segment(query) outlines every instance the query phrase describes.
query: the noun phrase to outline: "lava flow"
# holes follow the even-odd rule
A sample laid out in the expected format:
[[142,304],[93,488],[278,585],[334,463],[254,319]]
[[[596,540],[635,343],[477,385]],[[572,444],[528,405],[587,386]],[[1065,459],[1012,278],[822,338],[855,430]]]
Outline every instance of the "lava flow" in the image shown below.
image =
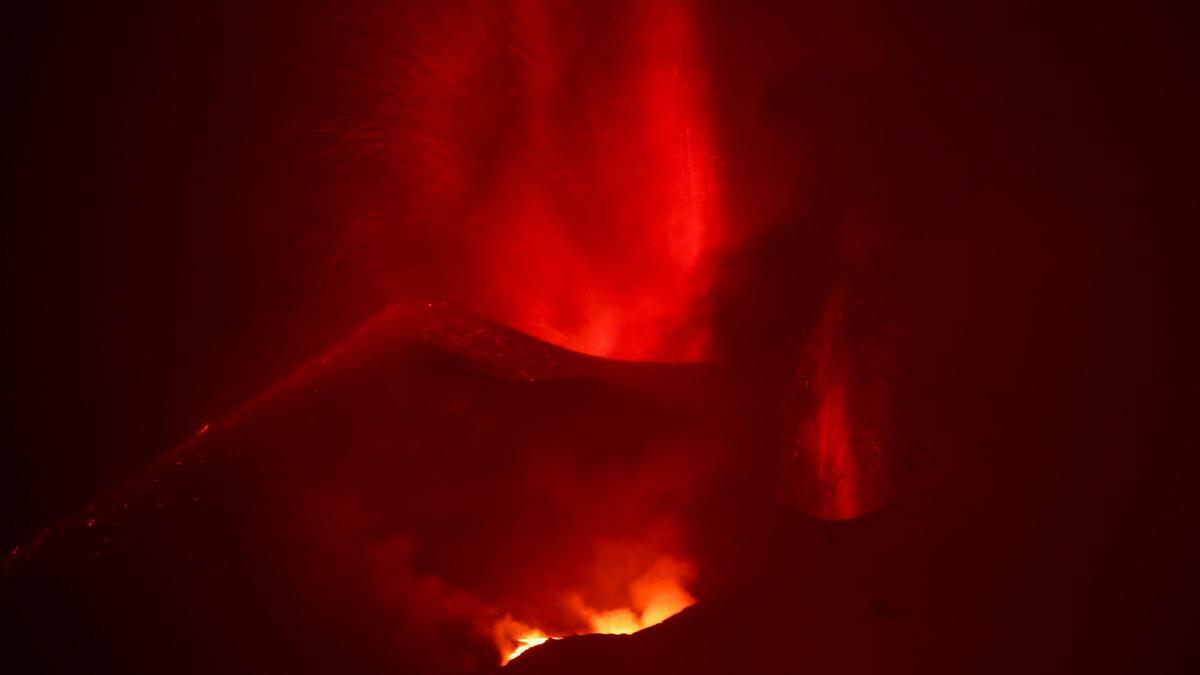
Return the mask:
[[512,660],[533,647],[538,646],[552,639],[557,639],[546,636],[542,632],[535,629],[531,632],[526,633],[523,637],[518,637],[517,640],[519,646],[512,650],[502,661],[502,665],[505,665]]
[[691,566],[670,558],[664,558],[630,585],[628,592],[630,602],[629,606],[599,610],[588,605],[582,597],[576,594],[568,597],[566,603],[576,618],[587,629],[579,632],[554,635],[506,616],[495,625],[495,640],[504,665],[536,646],[574,634],[602,634],[627,635],[660,623],[695,603],[695,599],[683,586],[684,579],[691,574]]

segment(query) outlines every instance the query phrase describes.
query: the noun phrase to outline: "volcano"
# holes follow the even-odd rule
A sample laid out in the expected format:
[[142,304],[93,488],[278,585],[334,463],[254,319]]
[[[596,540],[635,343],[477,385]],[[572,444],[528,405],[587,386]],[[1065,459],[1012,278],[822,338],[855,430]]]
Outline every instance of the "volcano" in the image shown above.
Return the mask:
[[[988,489],[1006,467],[995,465],[922,489],[880,510],[848,521],[818,519],[765,496],[749,472],[730,485],[728,456],[751,446],[759,421],[733,375],[708,366],[635,364],[577,355],[445,306],[391,307],[227,419],[205,424],[192,438],[74,517],[4,558],[6,634],[20,637],[22,660],[50,671],[195,672],[234,670],[558,673],[767,673],[792,663],[821,672],[1006,672],[1033,664],[1035,669],[1134,667],[1154,660],[1138,649],[1142,636],[1128,633],[1127,615],[1096,606],[1091,585],[1139,565],[1141,551],[1110,551],[1099,559],[1078,525],[1093,503],[1079,484],[1066,491],[1026,479],[1026,492],[1005,496]],[[606,568],[600,577],[576,574],[595,560],[597,539],[614,542],[627,566],[686,551],[709,573],[697,603],[660,623],[627,635],[592,634],[592,627],[572,623],[562,589],[575,589],[596,603],[613,599],[595,589],[635,581],[625,570]],[[495,671],[504,648],[488,632],[504,614],[538,618],[563,636],[532,646]],[[648,496],[620,486],[636,479],[656,483]],[[1117,599],[1126,611],[1146,599]],[[711,467],[696,467],[700,447]],[[564,461],[583,466],[574,477]]]
[[1158,8],[967,3],[474,0],[217,1],[39,4],[12,21],[12,212],[4,232],[5,451],[0,458],[0,664],[18,673],[772,674],[776,673],[1193,673],[1196,495],[1189,375],[1196,131],[1190,22]]

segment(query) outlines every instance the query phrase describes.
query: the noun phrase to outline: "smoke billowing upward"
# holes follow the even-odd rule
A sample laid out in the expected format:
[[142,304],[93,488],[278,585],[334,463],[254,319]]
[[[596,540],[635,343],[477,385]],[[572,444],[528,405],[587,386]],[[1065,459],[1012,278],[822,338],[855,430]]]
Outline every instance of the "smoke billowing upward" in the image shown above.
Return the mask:
[[[713,465],[740,465],[731,475],[756,500],[783,493],[784,500],[822,517],[849,518],[882,504],[889,494],[883,456],[886,393],[875,366],[886,364],[892,346],[872,322],[858,318],[852,335],[842,323],[855,302],[835,280],[867,266],[877,227],[845,235],[848,208],[862,196],[849,185],[863,176],[854,159],[839,156],[844,147],[823,138],[860,122],[842,120],[839,109],[817,113],[816,136],[836,151],[796,137],[784,102],[774,104],[768,83],[796,70],[826,68],[830,61],[853,76],[870,64],[871,44],[819,41],[784,59],[769,50],[745,54],[722,45],[723,31],[767,26],[767,16],[726,17],[727,12],[687,0],[660,3],[458,2],[382,9],[372,29],[374,62],[362,70],[362,86],[376,98],[374,112],[354,137],[383,162],[376,178],[378,204],[350,241],[401,294],[448,299],[541,340],[592,356],[666,362],[707,360],[741,373],[726,394],[709,394],[727,402],[744,393],[762,410],[766,440],[741,448],[672,435],[668,444],[649,437],[583,444],[574,434],[607,422],[577,420],[560,431],[569,441],[475,439],[459,446],[456,455],[486,462],[487,482],[465,481],[452,469],[420,464],[417,487],[379,486],[376,500],[360,475],[336,491],[352,522],[375,522],[374,529],[332,526],[333,549],[366,550],[362,559],[380,561],[363,578],[376,579],[416,623],[469,623],[473,638],[487,635],[503,654],[519,649],[523,640],[590,632],[627,632],[661,619],[690,603],[705,568],[692,549],[698,511],[713,488]],[[824,214],[799,238],[785,233],[785,246],[770,250],[773,235],[818,204]],[[855,17],[813,15],[820,21],[809,33],[858,30]],[[422,485],[471,485],[471,494],[418,495]],[[784,107],[783,121],[762,126],[762,101]],[[727,198],[726,167],[741,170],[736,198]],[[750,342],[740,342],[739,311],[750,313]],[[864,334],[878,355],[870,364],[859,359]],[[730,421],[743,411],[721,410],[717,425],[741,424]],[[524,409],[507,409],[505,425],[524,417]],[[544,403],[527,424],[544,427]],[[747,246],[754,268],[739,267]],[[810,92],[827,100],[821,81]],[[761,255],[786,257],[762,266]]]
[[[690,1],[648,3],[456,2],[395,11],[386,20],[379,68],[391,71],[377,86],[390,90],[372,123],[400,171],[393,175],[394,189],[406,195],[369,236],[400,246],[416,227],[451,252],[452,263],[438,271],[442,288],[478,311],[552,343],[589,354],[638,360],[693,361],[709,355],[711,346],[707,301],[719,256],[728,246],[706,62],[696,17]],[[391,249],[403,265],[407,251]]]
[[[1168,154],[1113,143],[1125,130],[1172,147],[1187,115],[1169,96],[1165,51],[1124,49],[1127,23],[1088,12],[967,3],[763,3],[710,0],[378,0],[242,3],[134,3],[119,12],[53,8],[46,17],[72,22],[44,45],[21,157],[32,246],[9,246],[25,332],[9,352],[21,372],[13,416],[46,474],[108,484],[182,438],[175,450],[4,558],[0,583],[18,580],[18,610],[0,614],[43,629],[28,645],[64,670],[163,671],[487,673],[527,652],[511,669],[530,673],[560,657],[612,675],[601,654],[646,671],[733,672],[963,672],[996,654],[1032,663],[1127,631],[1119,617],[1157,613],[1126,580],[1155,577],[1133,550],[1156,542],[1140,523],[1171,509],[1181,443],[1167,436],[1172,280],[1151,215],[1185,220],[1148,203]],[[139,429],[166,409],[174,418],[151,433]],[[67,221],[91,233],[57,241]]]

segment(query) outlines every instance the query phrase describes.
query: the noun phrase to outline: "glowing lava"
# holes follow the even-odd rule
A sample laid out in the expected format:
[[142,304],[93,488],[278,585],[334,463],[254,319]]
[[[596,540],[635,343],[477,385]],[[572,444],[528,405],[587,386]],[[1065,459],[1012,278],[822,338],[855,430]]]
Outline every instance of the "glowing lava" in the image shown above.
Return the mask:
[[506,664],[529,649],[542,644],[551,639],[555,639],[545,635],[539,631],[536,630],[523,637],[518,637],[516,641],[520,644],[502,661],[502,664]]
[[690,572],[690,567],[666,558],[631,584],[629,591],[631,606],[599,610],[587,605],[579,595],[570,595],[567,604],[580,623],[590,630],[560,635],[552,635],[506,616],[494,626],[496,643],[502,655],[502,665],[506,664],[533,647],[573,634],[631,634],[664,621],[695,603],[695,598],[682,586],[681,575]]

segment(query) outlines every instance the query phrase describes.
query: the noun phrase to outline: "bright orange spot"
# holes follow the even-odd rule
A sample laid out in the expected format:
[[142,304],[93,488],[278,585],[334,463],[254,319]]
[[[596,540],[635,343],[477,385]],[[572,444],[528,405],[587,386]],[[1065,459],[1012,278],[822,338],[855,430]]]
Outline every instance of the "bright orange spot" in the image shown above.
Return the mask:
[[554,638],[552,638],[535,629],[527,632],[521,636],[516,638],[517,646],[503,659],[501,665],[505,665],[512,660],[531,648],[542,644]]
[[[568,595],[567,604],[590,630],[585,632],[604,634],[630,634],[662,622],[695,603],[695,599],[682,585],[684,577],[690,574],[691,567],[670,558],[663,558],[629,586],[630,606],[598,610],[589,606],[576,594]],[[495,627],[496,644],[502,655],[502,666],[533,647],[566,635],[550,636],[541,630],[522,623],[506,615]]]

